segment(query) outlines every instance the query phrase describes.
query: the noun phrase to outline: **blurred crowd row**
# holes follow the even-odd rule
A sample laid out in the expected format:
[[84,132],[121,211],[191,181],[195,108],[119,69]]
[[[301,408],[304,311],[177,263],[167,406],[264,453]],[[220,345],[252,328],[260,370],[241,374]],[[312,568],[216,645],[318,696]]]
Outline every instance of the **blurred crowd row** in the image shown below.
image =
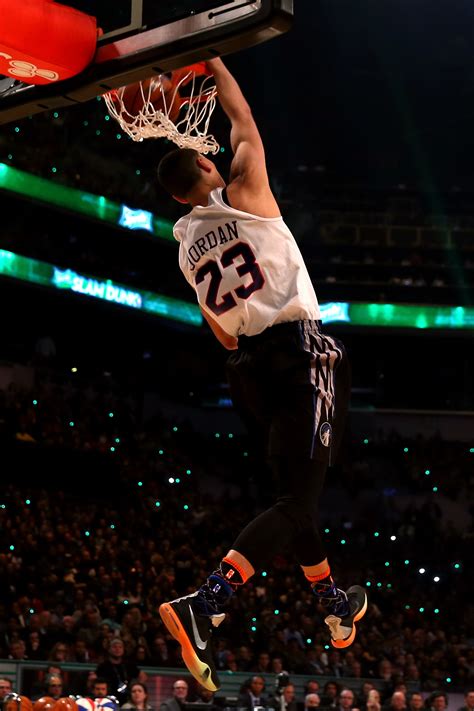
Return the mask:
[[[229,548],[237,532],[271,497],[263,472],[242,439],[203,437],[184,424],[158,417],[148,429],[137,423],[132,402],[124,395],[110,395],[57,385],[40,393],[12,386],[2,397],[4,421],[13,411],[16,435],[15,478],[0,488],[0,573],[3,593],[0,605],[0,656],[15,660],[48,660],[56,665],[68,661],[102,664],[109,661],[110,645],[123,645],[123,664],[133,665],[126,678],[129,682],[143,666],[180,667],[180,653],[155,612],[162,601],[195,590]],[[230,602],[226,624],[221,626],[214,645],[218,669],[232,671],[327,675],[340,679],[383,679],[391,693],[397,683],[413,683],[424,691],[467,689],[474,679],[473,621],[474,611],[468,577],[473,528],[466,502],[472,492],[472,456],[465,444],[421,439],[404,441],[395,434],[374,442],[348,442],[343,464],[330,475],[321,523],[333,568],[342,586],[357,581],[367,586],[371,604],[355,644],[345,654],[331,648],[314,596],[286,550],[256,575]],[[22,449],[37,452],[42,445],[42,472],[22,472]],[[48,461],[53,472],[59,444],[63,463],[54,487],[48,481]],[[117,693],[122,680],[115,677],[113,692]],[[98,450],[100,458],[87,458]],[[67,470],[76,472],[72,482]]]

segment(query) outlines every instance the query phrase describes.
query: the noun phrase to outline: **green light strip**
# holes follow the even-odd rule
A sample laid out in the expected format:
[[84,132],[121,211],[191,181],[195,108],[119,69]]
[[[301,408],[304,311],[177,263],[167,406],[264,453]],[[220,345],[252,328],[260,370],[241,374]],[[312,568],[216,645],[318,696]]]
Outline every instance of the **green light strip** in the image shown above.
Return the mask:
[[[39,177],[0,162],[0,188],[36,200],[75,212],[93,219],[104,221],[116,226],[120,224],[124,206],[110,200],[105,197],[86,192]],[[150,231],[155,237],[174,241],[172,230],[174,226],[172,222],[143,211],[135,211],[139,214],[148,214],[150,218]]]
[[109,279],[103,280],[80,274],[70,269],[61,269],[51,264],[21,256],[5,250],[0,250],[0,275],[48,287],[72,291],[83,296],[103,300],[108,302],[199,327],[202,323],[202,316],[198,306],[194,304],[144,290],[132,289]]
[[349,311],[352,323],[367,326],[382,326],[424,329],[474,329],[474,307],[451,306],[391,304],[367,304],[359,303],[350,305]]
[[335,322],[346,323],[357,326],[428,329],[474,329],[474,307],[402,304],[357,303],[335,302],[321,305],[322,319],[324,323]]
[[[203,319],[199,307],[194,304],[151,292],[131,288],[108,279],[100,279],[81,274],[69,269],[62,269],[50,264],[18,255],[12,252],[0,249],[0,275],[47,287],[71,291],[85,297],[99,299],[107,302],[200,327]],[[474,329],[474,307],[335,302],[320,304],[323,323],[344,323],[353,326],[430,329]]]

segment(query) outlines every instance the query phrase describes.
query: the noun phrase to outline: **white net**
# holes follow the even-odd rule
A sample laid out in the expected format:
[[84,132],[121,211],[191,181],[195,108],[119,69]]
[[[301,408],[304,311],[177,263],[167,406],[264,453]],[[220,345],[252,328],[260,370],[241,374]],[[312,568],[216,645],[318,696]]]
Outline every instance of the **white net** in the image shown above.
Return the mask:
[[[107,93],[104,97],[110,115],[117,120],[123,130],[136,142],[148,138],[167,138],[181,148],[192,148],[204,154],[209,153],[216,154],[220,149],[215,137],[209,134],[209,123],[216,104],[217,91],[212,76],[199,76],[191,70],[182,76],[175,85],[167,75],[159,75],[136,85],[138,93],[134,93],[134,103],[138,107],[136,111],[130,107],[127,91],[129,87],[123,87]],[[180,90],[186,85],[186,96],[181,96]]]

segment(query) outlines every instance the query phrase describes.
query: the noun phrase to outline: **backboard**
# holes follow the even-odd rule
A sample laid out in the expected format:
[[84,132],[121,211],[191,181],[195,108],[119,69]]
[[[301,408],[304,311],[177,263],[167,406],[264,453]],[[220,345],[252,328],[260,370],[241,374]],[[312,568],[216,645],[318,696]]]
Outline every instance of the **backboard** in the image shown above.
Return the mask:
[[103,33],[98,42],[94,60],[84,72],[68,80],[35,87],[9,78],[0,79],[0,124],[20,119],[32,114],[87,101],[110,90],[211,57],[233,53],[271,39],[290,29],[293,13],[293,0],[176,0],[166,3],[149,0],[60,0],[65,4],[97,17],[97,22]]

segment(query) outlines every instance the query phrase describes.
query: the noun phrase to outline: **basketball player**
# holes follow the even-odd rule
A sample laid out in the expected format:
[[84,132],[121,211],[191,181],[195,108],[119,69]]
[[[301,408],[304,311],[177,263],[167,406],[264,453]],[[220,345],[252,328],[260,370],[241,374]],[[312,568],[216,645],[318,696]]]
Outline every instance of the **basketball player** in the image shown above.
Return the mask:
[[166,155],[158,166],[158,178],[164,188],[182,203],[188,203],[193,209],[176,223],[173,234],[180,243],[179,262],[184,275],[195,290],[204,317],[223,346],[231,351],[228,361],[228,374],[233,402],[252,428],[257,428],[264,438],[269,461],[277,485],[273,505],[244,528],[223,560],[196,593],[160,605],[160,615],[171,634],[179,641],[187,668],[203,686],[215,692],[219,686],[210,643],[212,628],[224,620],[226,602],[258,570],[267,567],[278,553],[289,546],[319,602],[324,606],[332,643],[337,649],[351,645],[356,634],[355,623],[365,615],[367,600],[363,587],[353,585],[346,592],[335,585],[318,529],[318,504],[328,464],[333,460],[340,439],[350,391],[350,372],[343,344],[322,332],[319,305],[308,273],[293,236],[284,222],[269,185],[262,141],[250,109],[235,79],[218,58],[207,63],[214,75],[219,101],[231,124],[230,141],[234,156],[227,184],[212,161],[191,149],[177,149]]

